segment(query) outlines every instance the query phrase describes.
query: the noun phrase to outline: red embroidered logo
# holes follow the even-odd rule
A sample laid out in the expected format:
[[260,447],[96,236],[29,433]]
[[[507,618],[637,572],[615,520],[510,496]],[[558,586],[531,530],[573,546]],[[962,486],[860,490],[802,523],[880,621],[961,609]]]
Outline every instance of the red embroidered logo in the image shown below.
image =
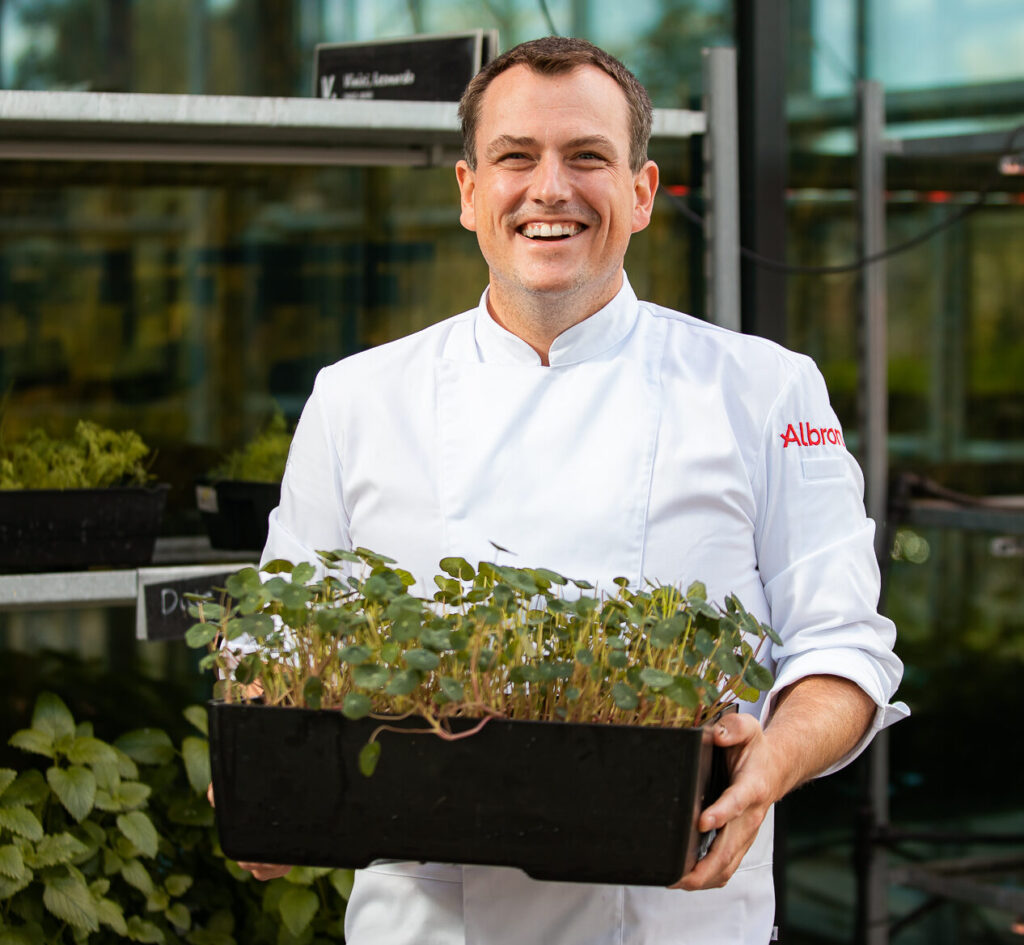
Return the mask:
[[828,443],[836,445],[845,446],[841,430],[833,427],[814,427],[808,422],[801,422],[795,427],[792,423],[788,424],[785,433],[779,434],[783,441],[783,447],[787,448],[791,443],[802,446],[819,446]]

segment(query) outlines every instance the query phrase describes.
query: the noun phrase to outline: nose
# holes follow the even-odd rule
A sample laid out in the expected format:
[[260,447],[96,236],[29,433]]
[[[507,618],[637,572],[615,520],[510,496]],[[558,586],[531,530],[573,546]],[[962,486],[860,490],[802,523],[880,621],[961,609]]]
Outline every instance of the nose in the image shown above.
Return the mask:
[[536,202],[547,205],[555,205],[569,201],[571,195],[571,185],[569,173],[562,160],[560,155],[545,154],[541,158],[536,167],[532,176],[530,198]]

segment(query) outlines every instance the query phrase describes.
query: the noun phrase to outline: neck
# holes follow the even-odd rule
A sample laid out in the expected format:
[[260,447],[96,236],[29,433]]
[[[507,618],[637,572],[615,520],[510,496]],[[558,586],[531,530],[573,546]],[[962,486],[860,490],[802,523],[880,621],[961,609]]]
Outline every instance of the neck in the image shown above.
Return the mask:
[[540,356],[542,365],[548,366],[551,345],[559,335],[593,315],[613,299],[621,287],[621,275],[616,286],[599,294],[592,292],[570,292],[558,294],[542,293],[505,292],[492,276],[487,297],[489,315],[501,326],[527,343]]

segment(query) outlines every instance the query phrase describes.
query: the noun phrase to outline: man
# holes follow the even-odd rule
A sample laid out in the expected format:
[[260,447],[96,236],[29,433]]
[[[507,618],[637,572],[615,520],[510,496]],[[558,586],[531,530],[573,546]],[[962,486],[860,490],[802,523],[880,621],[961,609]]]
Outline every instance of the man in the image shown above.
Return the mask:
[[[345,360],[321,372],[296,433],[264,557],[315,560],[315,549],[361,545],[390,555],[422,581],[433,575],[441,556],[492,559],[494,542],[514,551],[517,564],[552,568],[607,585],[616,574],[676,583],[703,580],[716,601],[733,591],[758,618],[772,623],[784,640],[768,657],[778,679],[769,697],[720,723],[714,739],[729,752],[733,784],[701,817],[701,830],[718,829],[710,853],[671,889],[535,882],[513,869],[387,862],[358,873],[345,924],[349,945],[411,943],[574,945],[767,942],[773,921],[771,804],[801,783],[851,760],[878,729],[905,715],[905,707],[888,705],[902,669],[891,650],[895,628],[877,614],[878,576],[858,468],[845,449],[820,376],[809,359],[636,299],[621,269],[629,237],[649,224],[659,171],[645,156],[652,112],[646,92],[622,65],[585,41],[550,38],[519,46],[490,64],[469,85],[461,105],[466,158],[457,165],[462,225],[477,233],[490,281],[478,308],[403,339]],[[280,874],[280,868],[250,865],[259,878]]]

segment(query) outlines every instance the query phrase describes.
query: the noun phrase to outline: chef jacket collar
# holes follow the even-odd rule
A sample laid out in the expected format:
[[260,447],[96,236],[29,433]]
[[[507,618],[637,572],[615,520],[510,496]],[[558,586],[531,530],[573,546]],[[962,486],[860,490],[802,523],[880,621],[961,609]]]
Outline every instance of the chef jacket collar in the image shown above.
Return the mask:
[[[580,363],[594,358],[620,343],[630,334],[638,318],[637,298],[623,272],[623,283],[618,293],[606,306],[556,337],[549,350],[549,362],[552,367]],[[478,353],[482,362],[508,364],[541,365],[540,356],[529,344],[499,324],[491,317],[487,305],[488,290],[485,289],[475,314],[474,334]]]

